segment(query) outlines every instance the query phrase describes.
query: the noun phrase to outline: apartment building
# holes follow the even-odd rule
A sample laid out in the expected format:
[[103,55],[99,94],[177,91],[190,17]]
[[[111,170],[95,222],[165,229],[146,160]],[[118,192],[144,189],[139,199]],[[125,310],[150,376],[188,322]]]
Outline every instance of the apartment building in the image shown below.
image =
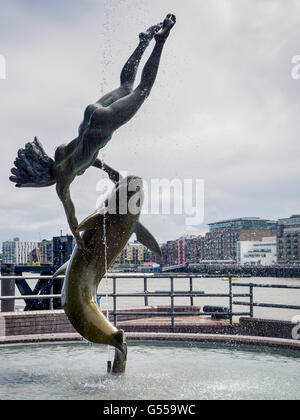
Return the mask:
[[277,261],[277,236],[273,236],[269,237],[265,237],[260,241],[237,241],[237,257],[236,262],[242,265],[265,265],[267,266],[275,264]]
[[26,241],[24,242],[19,240],[19,238],[14,238],[11,242],[11,240],[3,242],[2,247],[2,252],[3,256],[2,257],[3,263],[21,265],[25,265],[30,262],[31,258],[30,256],[31,252],[39,246],[38,242]]
[[264,238],[276,235],[277,229],[277,222],[271,220],[252,217],[242,217],[244,218],[231,219],[209,224],[209,232],[205,235],[204,254],[206,260],[233,260],[237,261],[237,242],[242,241],[260,241]]
[[54,270],[56,270],[62,266],[65,262],[69,260],[72,254],[73,249],[75,245],[75,240],[72,235],[68,235],[62,236],[64,235],[61,236],[53,237],[53,264]]
[[300,263],[300,215],[293,215],[288,218],[280,219],[278,220],[277,239],[277,261],[280,263],[287,263],[291,262],[296,263]]
[[47,240],[45,239],[41,241],[39,249],[40,251],[40,260],[41,264],[47,264],[51,265],[53,262],[53,240]]
[[171,265],[182,264],[187,262],[196,263],[203,261],[237,261],[237,243],[247,241],[253,242],[262,241],[263,238],[276,236],[277,228],[277,222],[270,220],[251,217],[242,217],[244,218],[231,219],[209,224],[209,232],[204,235],[194,237],[180,238],[174,241],[169,241],[162,246],[163,261],[164,265]]

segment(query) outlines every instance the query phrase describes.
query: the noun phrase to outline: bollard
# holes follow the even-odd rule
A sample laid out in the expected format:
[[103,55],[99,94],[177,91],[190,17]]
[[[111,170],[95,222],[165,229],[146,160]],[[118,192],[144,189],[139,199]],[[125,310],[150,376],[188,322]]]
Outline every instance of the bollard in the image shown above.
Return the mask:
[[[1,284],[1,296],[15,296],[15,280],[13,279],[5,279],[2,277]],[[13,299],[9,300],[2,300],[1,303],[1,312],[14,312],[15,308],[15,301],[16,300]],[[14,276],[14,265],[12,264],[8,264],[3,267],[2,265],[2,276]]]
[[[15,294],[15,280],[7,279],[2,279],[1,282],[1,296],[14,296]],[[11,300],[2,300],[1,303],[1,312],[14,312],[15,308],[15,302],[12,298]]]

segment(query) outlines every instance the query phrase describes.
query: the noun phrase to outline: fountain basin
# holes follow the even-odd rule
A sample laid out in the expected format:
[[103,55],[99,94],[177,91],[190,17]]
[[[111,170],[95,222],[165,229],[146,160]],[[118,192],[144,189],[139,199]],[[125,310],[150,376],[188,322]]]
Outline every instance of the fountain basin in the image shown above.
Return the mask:
[[[1,346],[0,369],[0,399],[70,399],[123,400],[188,399],[192,400],[211,399],[300,399],[300,379],[298,374],[300,365],[300,352],[296,350],[265,347],[262,341],[260,346],[243,344],[233,341],[229,344],[212,342],[192,342],[158,341],[153,337],[146,343],[140,335],[141,341],[129,341],[127,369],[125,375],[117,376],[106,374],[106,364],[108,357],[107,347],[82,342],[74,343],[61,343],[8,346]],[[110,353],[111,360],[114,353],[112,349]]]

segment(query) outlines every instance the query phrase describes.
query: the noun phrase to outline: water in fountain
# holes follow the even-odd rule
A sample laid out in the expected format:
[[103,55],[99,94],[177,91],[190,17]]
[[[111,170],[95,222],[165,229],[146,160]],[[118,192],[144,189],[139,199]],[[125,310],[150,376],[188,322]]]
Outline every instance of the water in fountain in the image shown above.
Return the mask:
[[130,356],[126,375],[107,375],[104,368],[106,353],[102,346],[91,344],[87,347],[80,344],[64,345],[60,344],[11,347],[1,348],[0,369],[0,399],[83,399],[122,400],[185,399],[189,400],[220,399],[299,399],[300,380],[299,373],[300,361],[299,352],[283,351],[273,349],[248,347],[236,347],[221,345],[188,345],[176,346],[171,343],[156,345],[152,344],[146,345],[130,345]]
[[[102,26],[101,35],[101,44],[100,42],[102,53],[101,67],[100,71],[101,73],[101,77],[100,96],[102,97],[109,90],[106,75],[106,70],[112,60],[111,45],[111,38],[110,33],[111,23],[109,14],[110,12],[110,4],[106,4],[103,9],[104,13],[104,22]],[[105,267],[104,286],[105,296],[106,316],[109,321],[109,300],[108,296],[109,292],[109,287],[107,273],[108,269],[107,258],[107,248],[106,225],[106,218],[104,215],[103,230],[104,252],[105,263]],[[107,361],[109,362],[111,359],[111,349],[109,345],[107,345]],[[105,152],[101,148],[100,153],[100,159],[103,163],[105,160]]]
[[[104,249],[105,269],[105,277],[104,275],[105,283],[104,281],[105,287],[105,298],[106,316],[109,321],[109,300],[108,296],[109,292],[109,288],[107,272],[108,271],[107,254],[107,245],[106,224],[106,215],[104,215],[103,220],[103,237]],[[111,349],[109,345],[107,345],[107,363],[111,363]],[[101,160],[104,161],[104,154],[102,151],[101,156]]]

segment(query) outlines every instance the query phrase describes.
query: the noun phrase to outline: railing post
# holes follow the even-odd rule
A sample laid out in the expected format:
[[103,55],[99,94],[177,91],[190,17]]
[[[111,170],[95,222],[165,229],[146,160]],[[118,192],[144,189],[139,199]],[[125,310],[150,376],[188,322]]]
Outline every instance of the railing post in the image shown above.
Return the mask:
[[113,312],[114,326],[117,327],[117,312],[116,314],[117,309],[117,305],[116,288],[116,278],[114,275],[113,280]]
[[230,322],[230,326],[233,326],[233,314],[232,316],[233,310],[233,296],[232,281],[232,277],[233,276],[229,275],[229,310]]
[[171,331],[174,332],[175,332],[174,312],[174,278],[172,277],[170,277],[170,287],[171,295],[170,293],[171,303]]
[[[49,304],[49,309],[52,310],[53,310],[53,298],[51,298]],[[53,291],[53,284],[50,289],[49,295],[50,293],[50,295],[54,294]]]
[[[144,293],[147,293],[148,292],[147,287],[147,277],[144,277]],[[148,306],[148,296],[145,295],[144,298],[144,306]]]
[[250,298],[250,317],[253,318],[254,313],[253,298],[253,286],[251,283],[249,286],[250,292],[249,290]]
[[[190,290],[189,288],[190,292],[193,292],[193,277],[190,277]],[[190,298],[190,305],[193,306],[194,304],[194,300],[192,295]]]

